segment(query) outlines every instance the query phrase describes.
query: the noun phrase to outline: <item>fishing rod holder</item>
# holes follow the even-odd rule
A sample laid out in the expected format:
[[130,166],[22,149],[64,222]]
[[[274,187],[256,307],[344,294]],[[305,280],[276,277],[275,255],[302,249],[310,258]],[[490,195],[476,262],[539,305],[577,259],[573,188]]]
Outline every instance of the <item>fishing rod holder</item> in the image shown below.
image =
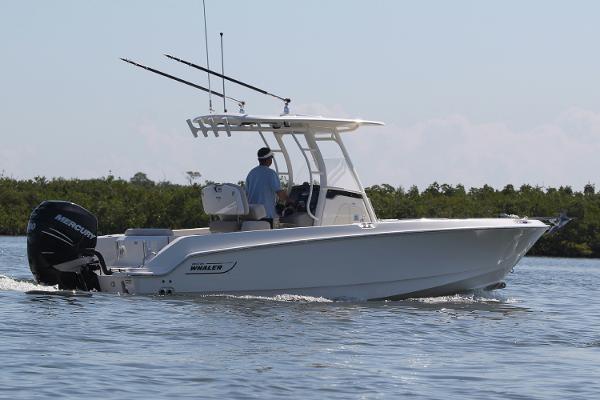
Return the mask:
[[208,137],[209,133],[213,133],[215,137],[219,137],[219,133],[226,133],[229,138],[232,132],[252,132],[261,133],[267,131],[276,131],[279,133],[292,133],[306,128],[302,124],[298,125],[292,121],[282,121],[278,119],[269,121],[258,121],[254,118],[248,119],[246,115],[234,115],[229,114],[225,115],[209,115],[186,120],[193,136],[197,138],[200,131],[204,137]]
[[[222,118],[218,118],[218,121],[211,116],[200,119],[196,118],[193,122],[191,119],[187,119],[186,121],[194,137],[197,138],[200,131],[201,131],[204,137],[208,137],[209,131],[212,131],[215,137],[219,137],[219,131],[225,131],[228,137],[231,137],[231,126],[227,117]],[[198,127],[194,126],[194,122],[198,123]]]

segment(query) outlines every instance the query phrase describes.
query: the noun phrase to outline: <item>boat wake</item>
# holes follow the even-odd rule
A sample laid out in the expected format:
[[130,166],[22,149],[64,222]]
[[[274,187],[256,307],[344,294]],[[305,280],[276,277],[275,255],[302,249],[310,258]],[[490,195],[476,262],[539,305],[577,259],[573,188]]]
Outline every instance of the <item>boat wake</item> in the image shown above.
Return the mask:
[[28,279],[17,279],[2,275],[0,275],[0,291],[14,291],[23,292],[36,291],[53,292],[58,291],[57,287],[41,285],[36,283],[32,280]]
[[416,298],[408,299],[407,301],[431,304],[509,304],[513,304],[517,302],[515,299],[509,298],[498,292],[494,291],[477,291],[467,294],[458,294],[445,296],[422,298]]
[[[479,304],[513,304],[517,302],[515,299],[508,298],[500,293],[482,290],[473,293],[423,298],[412,298],[397,301],[398,303],[405,302],[410,302],[435,305],[452,304],[460,305]],[[322,303],[338,303],[369,302],[368,300],[356,298],[331,299],[323,297],[316,297],[299,295],[285,294],[271,296],[245,295],[212,294],[201,297],[222,298],[241,300],[252,300],[282,302]],[[383,300],[386,302],[397,302],[390,300]]]
[[[517,302],[515,299],[509,298],[497,292],[480,290],[472,293],[423,298],[411,298],[403,300],[383,300],[383,302],[402,303],[417,303],[427,305],[437,305],[452,304],[456,305],[487,304],[513,304]],[[288,302],[311,303],[342,303],[369,302],[369,300],[357,298],[341,298],[331,299],[323,297],[317,297],[301,295],[283,294],[270,296],[250,295],[216,294],[208,294],[199,296],[205,298],[217,298],[239,300],[252,300],[272,302]]]
[[299,295],[285,294],[270,296],[244,295],[233,295],[221,294],[219,295],[207,295],[202,297],[219,297],[232,299],[249,300],[271,301],[280,302],[291,302],[314,303],[330,303],[334,301],[323,297],[316,297]]
[[[468,294],[460,294],[445,296],[422,298],[414,298],[403,300],[403,302],[409,302],[433,305],[453,304],[457,305],[482,304],[513,304],[517,302],[515,299],[508,298],[500,293],[493,291],[478,291]],[[247,295],[211,294],[200,297],[215,298],[222,298],[240,300],[250,300],[278,302],[313,303],[324,303],[361,301],[358,299],[339,299],[335,300],[322,297],[318,297],[288,294],[283,294],[271,296]],[[36,294],[58,294],[65,291],[60,290],[55,286],[48,286],[37,284],[33,279],[21,279],[13,278],[4,275],[0,275],[0,291],[12,291]]]

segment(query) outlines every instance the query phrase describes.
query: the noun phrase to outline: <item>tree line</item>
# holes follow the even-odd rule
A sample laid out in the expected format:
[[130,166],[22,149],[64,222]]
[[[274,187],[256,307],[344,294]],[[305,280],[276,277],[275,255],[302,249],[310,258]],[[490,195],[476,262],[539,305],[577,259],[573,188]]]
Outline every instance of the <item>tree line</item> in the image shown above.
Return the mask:
[[[582,191],[574,191],[571,187],[547,188],[525,185],[516,188],[512,185],[507,185],[501,190],[488,186],[467,189],[461,185],[454,186],[435,182],[422,191],[415,186],[406,189],[385,184],[372,186],[366,189],[368,195],[379,218],[460,218],[496,217],[501,214],[512,214],[531,217],[553,217],[562,212],[575,219],[556,234],[544,236],[530,251],[530,255],[576,257],[600,257],[600,193],[596,193],[593,184],[586,185]],[[208,226],[209,217],[203,212],[200,195],[201,186],[190,174],[189,185],[181,185],[168,182],[153,182],[141,171],[128,180],[109,176],[96,179],[71,179],[38,177],[22,181],[0,175],[0,235],[24,235],[30,213],[43,200],[68,200],[84,207],[98,217],[100,235],[122,232],[131,227],[169,227],[175,229]]]

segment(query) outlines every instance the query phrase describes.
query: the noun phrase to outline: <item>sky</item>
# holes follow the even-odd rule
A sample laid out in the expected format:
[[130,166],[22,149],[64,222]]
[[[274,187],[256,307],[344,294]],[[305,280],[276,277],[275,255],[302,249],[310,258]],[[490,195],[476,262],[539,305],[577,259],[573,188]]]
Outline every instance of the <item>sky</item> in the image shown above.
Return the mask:
[[[206,0],[207,24],[211,68],[220,70],[219,31],[224,33],[225,73],[279,95],[292,98],[291,112],[382,121],[386,126],[365,128],[345,136],[346,144],[363,183],[425,188],[434,181],[469,187],[531,184],[550,188],[567,184],[580,191],[586,183],[600,184],[600,51],[599,1],[324,1],[260,1]],[[42,177],[91,178],[113,175],[128,179],[140,170],[154,180],[186,183],[185,171],[200,171],[203,180],[238,182],[256,164],[257,137],[192,138],[185,121],[208,112],[208,97],[205,93],[128,65],[118,58],[125,57],[207,87],[206,75],[162,56],[168,53],[206,65],[202,1],[51,1],[0,1],[0,174],[19,179]],[[282,110],[280,101],[227,83],[227,94],[247,101],[247,114],[279,114]],[[214,98],[215,111],[222,112],[222,102]],[[221,89],[221,81],[211,80],[213,87]]]

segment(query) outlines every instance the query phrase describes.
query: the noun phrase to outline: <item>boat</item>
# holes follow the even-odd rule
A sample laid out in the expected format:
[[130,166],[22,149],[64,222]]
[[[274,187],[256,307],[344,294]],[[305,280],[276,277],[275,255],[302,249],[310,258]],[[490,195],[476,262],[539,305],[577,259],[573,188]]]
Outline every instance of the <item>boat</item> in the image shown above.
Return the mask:
[[199,140],[211,136],[232,140],[242,135],[257,135],[275,154],[274,168],[286,187],[294,206],[283,208],[273,227],[262,219],[265,215],[264,205],[249,204],[243,186],[229,183],[209,184],[201,192],[204,211],[211,216],[210,226],[192,229],[132,228],[123,233],[97,236],[97,219],[93,214],[76,204],[65,201],[45,201],[32,212],[27,231],[29,265],[38,282],[69,290],[86,290],[135,295],[247,295],[270,296],[281,294],[301,295],[339,299],[377,300],[446,295],[502,287],[506,276],[549,227],[543,221],[513,216],[508,218],[382,220],[377,217],[343,141],[343,136],[356,134],[363,127],[377,127],[383,123],[363,120],[289,114],[285,112],[280,115],[262,116],[228,113],[203,115],[186,122],[193,136]]

